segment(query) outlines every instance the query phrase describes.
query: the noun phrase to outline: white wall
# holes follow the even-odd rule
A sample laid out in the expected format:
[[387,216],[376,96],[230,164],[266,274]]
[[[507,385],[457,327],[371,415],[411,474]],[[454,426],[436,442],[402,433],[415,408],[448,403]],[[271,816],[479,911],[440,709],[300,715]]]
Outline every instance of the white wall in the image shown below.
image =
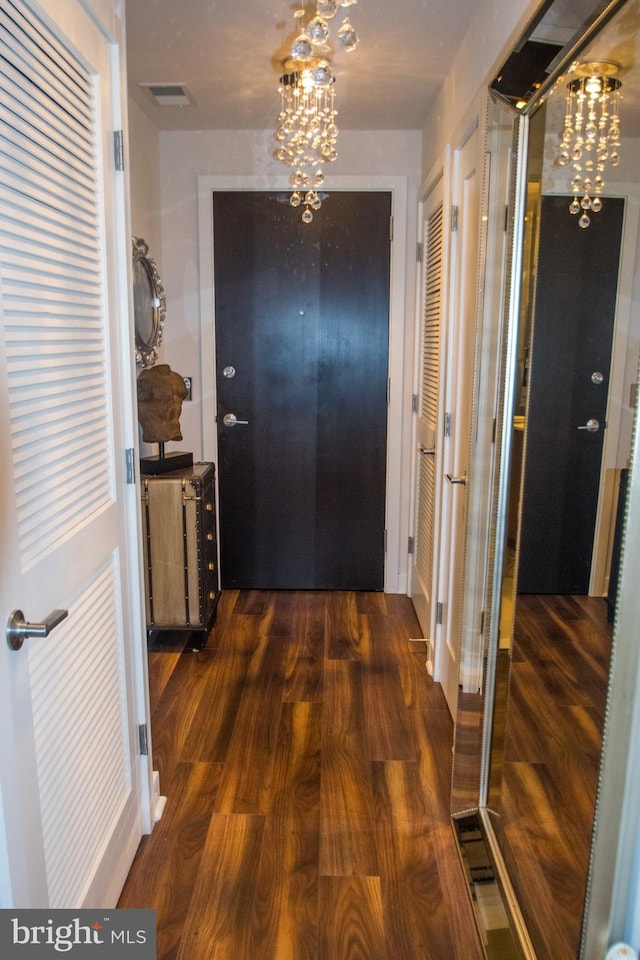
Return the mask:
[[[159,131],[130,97],[127,104],[128,124],[125,148],[127,154],[130,189],[131,235],[144,239],[149,247],[149,252],[155,261],[160,278],[165,282],[161,257],[162,235],[162,211],[160,180],[160,154]],[[142,442],[142,432],[139,428],[139,447],[141,455],[151,455],[157,453],[157,446]],[[164,363],[164,346],[158,350],[159,361]]]
[[162,278],[162,265],[159,260],[161,250],[162,228],[161,209],[159,132],[135,102],[129,98],[128,105],[128,145],[131,198],[131,223],[133,235],[145,239],[157,264],[160,275]]

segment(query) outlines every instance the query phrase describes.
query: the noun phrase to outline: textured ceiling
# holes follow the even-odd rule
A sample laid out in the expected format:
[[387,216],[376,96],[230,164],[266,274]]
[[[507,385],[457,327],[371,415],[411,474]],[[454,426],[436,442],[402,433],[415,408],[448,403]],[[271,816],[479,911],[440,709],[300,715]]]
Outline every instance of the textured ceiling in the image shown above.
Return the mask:
[[[295,29],[294,11],[303,5],[284,0],[126,0],[129,90],[132,97],[160,130],[219,129],[268,129],[273,126],[278,107],[277,87],[283,60],[287,55]],[[357,50],[350,54],[340,51],[333,59],[340,127],[347,130],[420,129],[480,0],[362,0],[356,5],[339,11],[334,32],[348,13],[362,40]],[[195,103],[186,107],[158,107],[139,83],[185,83]]]

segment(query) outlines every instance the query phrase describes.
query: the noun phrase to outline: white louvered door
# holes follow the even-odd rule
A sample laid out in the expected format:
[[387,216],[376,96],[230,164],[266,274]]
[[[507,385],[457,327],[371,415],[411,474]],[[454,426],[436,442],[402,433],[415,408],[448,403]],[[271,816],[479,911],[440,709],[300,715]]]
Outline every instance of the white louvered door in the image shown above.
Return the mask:
[[440,430],[441,336],[444,304],[443,273],[446,253],[445,248],[443,193],[441,183],[430,195],[426,204],[423,231],[423,250],[420,382],[418,401],[417,442],[415,544],[411,586],[412,598],[424,636],[431,641],[432,649],[436,641],[436,595],[438,527],[439,493],[438,482],[441,458],[439,439]]
[[56,608],[68,608],[68,617],[45,639],[30,638],[14,653],[3,642],[0,666],[0,718],[4,748],[0,758],[3,822],[0,832],[0,906],[63,907],[114,906],[142,832],[140,777],[131,660],[131,620],[127,586],[133,576],[127,544],[127,509],[134,491],[124,485],[125,430],[130,429],[130,415],[118,409],[124,347],[122,277],[115,268],[117,243],[125,241],[113,171],[111,91],[119,89],[113,48],[77,0],[1,0],[0,11],[0,327],[3,348],[0,363],[2,484],[0,498],[2,533],[0,600],[3,625],[13,609],[21,609],[29,622],[40,621]]

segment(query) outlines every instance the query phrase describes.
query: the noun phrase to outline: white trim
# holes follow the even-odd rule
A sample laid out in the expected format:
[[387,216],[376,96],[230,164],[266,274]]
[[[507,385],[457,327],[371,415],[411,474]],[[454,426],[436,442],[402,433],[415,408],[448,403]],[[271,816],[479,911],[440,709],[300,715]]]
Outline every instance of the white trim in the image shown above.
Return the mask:
[[[326,191],[389,191],[392,195],[392,212],[394,223],[390,270],[389,365],[390,394],[388,412],[386,513],[387,539],[384,588],[387,593],[406,592],[406,544],[402,544],[402,480],[409,470],[404,433],[404,356],[406,301],[405,267],[407,255],[407,205],[408,183],[405,176],[354,176],[326,178]],[[216,414],[215,383],[215,367],[213,239],[213,206],[211,200],[213,191],[290,190],[288,177],[242,176],[206,176],[198,176],[198,211],[200,290],[201,381],[202,387],[202,446],[204,459],[218,464],[218,456],[215,431],[204,427],[215,423]]]

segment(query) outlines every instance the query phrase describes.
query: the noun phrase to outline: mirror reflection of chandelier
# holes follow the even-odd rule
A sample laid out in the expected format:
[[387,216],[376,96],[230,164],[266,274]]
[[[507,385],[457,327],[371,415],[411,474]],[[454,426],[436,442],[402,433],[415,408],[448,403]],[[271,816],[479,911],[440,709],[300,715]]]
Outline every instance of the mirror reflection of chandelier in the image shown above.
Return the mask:
[[605,184],[603,174],[608,164],[613,167],[618,165],[620,158],[618,150],[620,145],[619,107],[621,82],[616,78],[620,67],[613,62],[596,61],[579,64],[575,71],[575,78],[568,84],[567,107],[558,161],[561,166],[572,164],[575,173],[571,183],[574,196],[569,208],[572,214],[581,214],[578,222],[581,229],[590,226],[590,213],[598,213],[602,208],[601,194]]
[[[358,0],[316,0],[315,14],[305,25],[306,9],[300,9],[294,14],[299,25],[299,32],[292,44],[290,57],[284,63],[284,73],[280,80],[281,107],[275,137],[278,145],[274,153],[275,158],[293,168],[290,180],[293,190],[289,200],[293,207],[303,207],[302,219],[306,224],[312,221],[314,212],[322,206],[322,197],[319,190],[324,181],[323,164],[333,162],[337,157],[336,147],[338,132],[335,102],[335,79],[331,62],[331,31],[329,22],[336,17],[339,7],[348,7]],[[355,50],[360,39],[346,16],[336,35],[337,44],[347,52]]]

